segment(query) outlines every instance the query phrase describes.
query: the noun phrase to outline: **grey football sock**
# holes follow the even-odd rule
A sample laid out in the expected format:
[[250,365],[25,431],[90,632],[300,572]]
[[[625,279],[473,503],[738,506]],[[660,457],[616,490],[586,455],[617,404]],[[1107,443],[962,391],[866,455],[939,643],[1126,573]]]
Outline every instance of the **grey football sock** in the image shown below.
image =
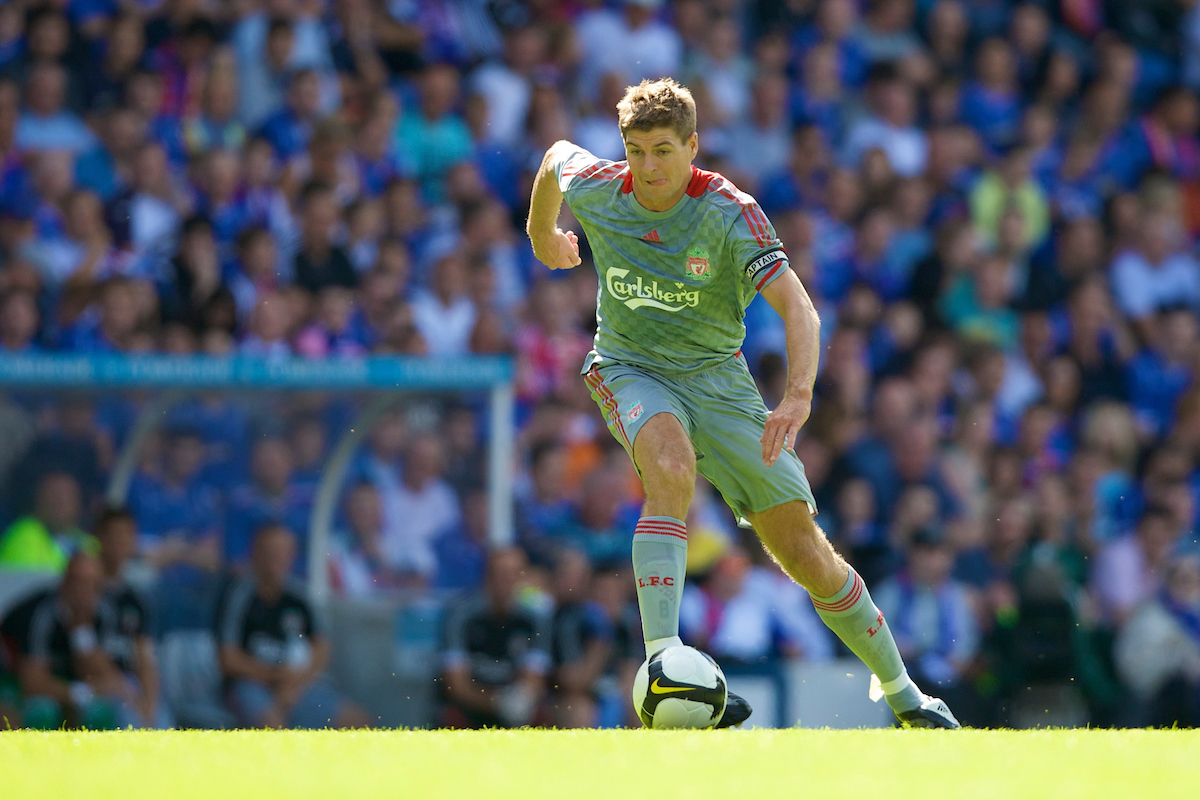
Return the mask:
[[647,516],[639,519],[633,540],[632,553],[638,600],[648,657],[669,645],[682,643],[678,635],[680,599],[684,583],[687,547],[686,527],[684,521],[668,516]]
[[909,677],[885,618],[873,601],[861,577],[851,568],[845,586],[830,598],[812,597],[814,606],[823,621],[880,680],[889,706],[898,713],[918,708],[922,700],[921,692]]

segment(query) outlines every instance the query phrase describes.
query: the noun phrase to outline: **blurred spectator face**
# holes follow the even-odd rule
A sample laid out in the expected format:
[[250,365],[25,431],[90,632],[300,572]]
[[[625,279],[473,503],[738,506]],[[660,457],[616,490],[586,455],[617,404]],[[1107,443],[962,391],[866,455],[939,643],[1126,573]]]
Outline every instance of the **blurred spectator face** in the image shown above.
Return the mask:
[[1058,254],[1060,268],[1068,278],[1080,278],[1085,272],[1098,266],[1103,261],[1105,244],[1103,229],[1099,221],[1093,218],[1079,218],[1068,224],[1062,232]]
[[400,456],[404,449],[407,439],[407,432],[403,417],[399,412],[392,412],[384,415],[371,432],[369,437],[371,449],[375,457],[384,462],[392,462]]
[[70,623],[74,625],[87,623],[95,618],[101,597],[103,584],[103,574],[99,560],[93,556],[77,553],[68,562],[59,591],[63,602],[70,616]]
[[832,41],[838,41],[850,35],[858,21],[858,10],[853,0],[823,0],[817,12],[817,24],[825,39]]
[[253,281],[257,283],[273,283],[276,276],[277,252],[274,237],[264,230],[257,230],[247,241],[242,249],[241,260],[241,266],[244,273]]
[[1197,348],[1198,322],[1193,312],[1182,310],[1174,310],[1163,315],[1159,328],[1161,339],[1160,349],[1167,358],[1175,363],[1189,364],[1195,356]]
[[65,219],[65,226],[69,236],[79,242],[89,242],[98,237],[107,237],[107,231],[103,217],[103,207],[99,197],[92,192],[84,190],[73,193],[67,201]]
[[402,240],[389,238],[380,243],[377,270],[395,278],[401,290],[407,285],[410,272],[410,260],[407,247]]
[[467,286],[467,279],[465,267],[461,254],[454,252],[442,257],[436,265],[432,281],[432,287],[434,292],[443,305],[449,305],[465,294]]
[[1020,53],[1033,56],[1041,53],[1048,44],[1051,31],[1050,19],[1040,6],[1028,3],[1019,6],[1014,10],[1010,30],[1010,36],[1014,46]]
[[564,482],[567,469],[567,455],[565,449],[555,446],[539,452],[532,466],[531,475],[533,481],[535,493],[540,502],[548,503],[563,499],[565,492]]
[[1061,413],[1070,413],[1075,407],[1081,387],[1081,378],[1079,368],[1073,359],[1063,356],[1052,360],[1046,365],[1044,380],[1046,402]]
[[439,437],[426,434],[418,437],[411,443],[405,456],[403,478],[408,485],[417,489],[423,489],[427,483],[440,477],[444,468],[445,454],[443,446]]
[[1195,610],[1200,607],[1200,559],[1195,556],[1187,556],[1175,561],[1169,568],[1167,573],[1166,588],[1168,593],[1173,601],[1182,607]]
[[1151,212],[1143,215],[1142,227],[1141,248],[1143,254],[1150,263],[1157,266],[1178,249],[1178,244],[1181,237],[1176,223],[1167,214]]
[[421,77],[420,85],[422,114],[429,120],[437,120],[452,110],[457,102],[459,87],[459,77],[457,69],[450,65],[441,64],[428,67]]
[[947,43],[960,43],[964,41],[969,33],[969,21],[962,3],[955,0],[939,0],[929,13],[929,39],[932,45],[936,48]]
[[332,332],[340,332],[346,329],[354,309],[354,296],[351,290],[344,287],[331,286],[321,289],[318,298],[318,309],[317,314],[319,322],[328,330]]
[[266,342],[272,342],[285,339],[291,326],[291,318],[286,301],[278,293],[270,292],[260,297],[256,303],[251,322],[252,331],[257,337]]
[[258,443],[254,449],[252,459],[252,471],[255,481],[268,493],[276,495],[281,494],[286,488],[292,472],[293,459],[289,444],[281,439],[268,439]]
[[858,178],[854,172],[843,169],[837,169],[830,173],[827,188],[827,202],[829,213],[837,219],[845,221],[853,218],[857,213],[861,200],[861,195]]
[[977,73],[981,82],[990,88],[1000,90],[1007,90],[1011,88],[1015,77],[1015,63],[1007,43],[1001,39],[988,39],[982,44],[977,61]]
[[67,473],[52,473],[44,476],[37,485],[35,515],[51,532],[69,531],[78,527],[82,509],[82,501],[80,488],[75,478]]
[[1086,119],[1097,132],[1105,134],[1116,130],[1122,126],[1126,120],[1128,107],[1128,91],[1123,87],[1112,80],[1096,80],[1088,89],[1084,104]]
[[373,549],[373,543],[379,538],[383,523],[382,507],[378,492],[372,484],[364,483],[356,486],[347,498],[346,509],[347,521],[351,531],[361,543],[369,549]]
[[900,378],[893,378],[881,382],[876,389],[873,410],[873,425],[877,433],[885,438],[896,434],[908,427],[915,415],[917,400],[915,388],[910,381]]
[[1168,102],[1166,102],[1161,115],[1164,122],[1176,135],[1187,135],[1194,134],[1197,127],[1198,111],[1196,98],[1190,92],[1180,91],[1172,94]]
[[384,220],[382,204],[376,200],[364,199],[357,204],[350,215],[348,227],[351,238],[355,241],[376,241],[381,238],[384,232]]
[[26,105],[38,116],[50,116],[59,112],[62,108],[66,85],[66,76],[62,68],[55,64],[38,64],[29,76],[26,96]]
[[284,586],[290,573],[296,554],[296,543],[293,534],[287,529],[281,526],[273,526],[260,529],[255,537],[252,555],[252,567],[259,589],[271,593],[278,593]]
[[583,554],[574,550],[563,550],[557,561],[554,577],[554,588],[556,596],[560,603],[579,602],[585,599],[589,587],[590,567],[587,557]]
[[1030,180],[1032,167],[1031,154],[1027,147],[1016,147],[1004,158],[1000,170],[1000,175],[1007,185],[1014,189],[1020,187]]
[[936,587],[948,580],[953,563],[953,558],[950,548],[943,543],[924,542],[919,538],[911,545],[908,556],[908,565],[910,574],[914,583],[921,586]]
[[273,186],[277,170],[273,150],[270,143],[261,139],[255,139],[248,143],[245,149],[245,177],[248,185],[254,187],[266,187]]
[[175,323],[164,326],[160,337],[161,349],[168,354],[175,355],[189,355],[195,352],[197,345],[195,334],[185,324]]
[[68,151],[47,151],[36,156],[34,175],[34,182],[38,195],[48,203],[58,204],[64,201],[74,184],[74,159]]
[[1165,513],[1152,513],[1144,515],[1137,529],[1137,536],[1150,564],[1160,564],[1177,538],[1178,532],[1171,517]]
[[36,19],[27,32],[27,46],[32,60],[42,60],[59,61],[66,52],[69,44],[70,34],[68,22],[62,14],[48,13],[40,16]]
[[142,148],[138,153],[135,165],[134,183],[138,191],[147,194],[156,194],[165,192],[169,182],[168,164],[166,154],[162,147],[156,144],[150,144]]
[[579,505],[579,516],[584,525],[592,530],[601,531],[608,530],[614,524],[621,500],[625,493],[625,478],[615,471],[601,468],[594,471],[585,482]]
[[161,76],[155,73],[139,72],[130,79],[127,89],[131,105],[147,119],[152,119],[158,116],[162,105],[163,89]]
[[205,447],[203,441],[199,436],[192,433],[179,433],[172,437],[167,456],[166,467],[166,473],[169,480],[178,484],[184,484],[197,474],[205,461]]
[[770,128],[779,125],[783,120],[787,107],[787,97],[788,89],[786,79],[779,75],[765,75],[755,81],[752,91],[752,115],[758,125],[763,128]]
[[837,509],[842,527],[852,527],[868,523],[875,519],[876,509],[874,494],[870,483],[862,479],[852,479],[846,483],[838,494]]
[[241,177],[241,163],[238,155],[226,150],[215,150],[209,153],[206,163],[205,178],[205,188],[212,199],[222,203],[232,197],[236,191]]
[[303,220],[304,236],[307,242],[314,244],[327,245],[332,237],[334,228],[338,221],[338,212],[336,202],[332,192],[321,190],[312,193],[306,198],[303,211]]
[[897,128],[906,128],[912,125],[915,119],[916,109],[915,95],[912,88],[904,80],[891,80],[878,87],[877,92],[880,117],[890,125]]
[[290,26],[272,26],[268,33],[265,52],[267,65],[273,71],[282,71],[287,65],[293,50],[294,42],[294,32]]
[[997,519],[993,526],[992,543],[997,549],[1007,552],[1014,552],[1025,544],[1029,538],[1032,519],[1032,509],[1026,499],[1014,498],[1003,503],[997,512]]
[[311,119],[317,112],[320,100],[320,87],[316,72],[307,70],[298,74],[293,80],[289,88],[288,95],[289,106],[294,114],[301,119]]
[[1047,64],[1042,90],[1042,96],[1051,102],[1061,102],[1075,95],[1080,87],[1080,71],[1078,63],[1071,55],[1064,51],[1058,49],[1051,56]]
[[741,32],[735,21],[731,17],[721,16],[714,23],[708,25],[707,52],[710,58],[718,64],[725,64],[730,62],[739,55],[741,47]]
[[887,252],[895,232],[895,222],[890,210],[881,207],[873,210],[865,217],[858,231],[858,250],[860,257],[869,260],[881,259]]
[[1042,105],[1033,105],[1028,108],[1022,118],[1021,131],[1022,143],[1034,150],[1040,150],[1053,144],[1056,135],[1057,121],[1054,112],[1050,107]]
[[899,434],[899,444],[894,453],[896,470],[904,481],[919,481],[926,477],[933,463],[936,451],[937,435],[936,429],[932,422],[927,420],[919,420],[906,428]]
[[324,425],[319,418],[303,418],[293,429],[291,433],[290,441],[296,465],[302,468],[310,468],[319,466],[325,457],[327,439]]
[[515,601],[517,590],[525,568],[525,556],[518,548],[503,548],[493,551],[489,554],[485,584],[488,595],[497,609],[506,609]]
[[109,64],[119,69],[129,69],[136,65],[145,50],[144,24],[135,13],[118,16],[109,30],[107,58]]
[[133,518],[128,516],[114,516],[103,523],[95,532],[101,547],[100,557],[106,573],[110,575],[119,575],[124,565],[137,554],[137,527]]
[[1009,298],[1009,264],[1006,259],[998,257],[987,257],[981,264],[976,274],[976,297],[980,305],[985,308],[1000,308],[1007,305]]
[[1027,248],[1025,219],[1019,208],[1014,205],[1006,210],[1002,215],[997,233],[997,251],[1009,255],[1019,255],[1024,253]]
[[516,28],[510,31],[505,38],[505,60],[513,71],[522,74],[526,74],[534,67],[546,60],[547,44],[546,35],[543,28],[531,25]]
[[928,182],[922,178],[909,178],[901,181],[896,187],[893,204],[894,214],[904,228],[914,229],[924,226],[932,200],[932,191]]
[[30,343],[36,335],[40,324],[40,316],[34,295],[30,292],[17,290],[6,295],[0,305],[0,342],[6,348],[12,350],[20,350]]
[[747,577],[752,566],[749,558],[740,548],[734,547],[720,557],[714,567],[713,571],[705,585],[707,592],[719,600],[729,601],[741,594]]
[[135,289],[132,283],[122,280],[111,280],[103,286],[101,298],[101,325],[109,339],[119,345],[136,330],[139,316]]

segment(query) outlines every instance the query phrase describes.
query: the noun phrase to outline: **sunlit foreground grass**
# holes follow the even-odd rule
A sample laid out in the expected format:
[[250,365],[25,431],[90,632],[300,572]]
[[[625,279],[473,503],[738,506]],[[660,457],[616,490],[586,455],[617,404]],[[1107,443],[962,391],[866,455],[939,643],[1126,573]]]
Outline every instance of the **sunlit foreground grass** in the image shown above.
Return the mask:
[[1084,731],[991,732],[759,730],[712,732],[587,731],[577,732],[533,731],[224,732],[0,733],[0,799],[51,798],[217,798],[562,798],[720,798],[752,800],[762,797],[825,800],[891,800],[895,798],[965,798],[972,800],[1027,798],[1200,798],[1200,731]]

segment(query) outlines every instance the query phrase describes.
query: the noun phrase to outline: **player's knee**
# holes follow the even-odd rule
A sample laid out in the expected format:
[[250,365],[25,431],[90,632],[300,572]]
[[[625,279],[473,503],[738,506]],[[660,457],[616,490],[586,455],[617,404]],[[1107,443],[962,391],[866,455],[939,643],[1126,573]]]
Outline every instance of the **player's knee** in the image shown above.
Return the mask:
[[645,476],[647,492],[663,491],[674,492],[691,491],[695,481],[695,470],[694,459],[671,453],[657,455],[643,472]]

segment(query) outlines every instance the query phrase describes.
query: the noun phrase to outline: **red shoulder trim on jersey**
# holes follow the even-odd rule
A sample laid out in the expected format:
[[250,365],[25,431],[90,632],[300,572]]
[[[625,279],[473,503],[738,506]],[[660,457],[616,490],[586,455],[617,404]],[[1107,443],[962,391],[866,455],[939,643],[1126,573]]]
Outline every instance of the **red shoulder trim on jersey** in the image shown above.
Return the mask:
[[714,172],[702,170],[694,166],[692,168],[692,176],[686,191],[687,196],[694,198],[699,198],[709,189],[710,185],[713,180],[722,177]]
[[629,194],[633,191],[633,178],[630,170],[626,169],[623,178],[622,193]]

